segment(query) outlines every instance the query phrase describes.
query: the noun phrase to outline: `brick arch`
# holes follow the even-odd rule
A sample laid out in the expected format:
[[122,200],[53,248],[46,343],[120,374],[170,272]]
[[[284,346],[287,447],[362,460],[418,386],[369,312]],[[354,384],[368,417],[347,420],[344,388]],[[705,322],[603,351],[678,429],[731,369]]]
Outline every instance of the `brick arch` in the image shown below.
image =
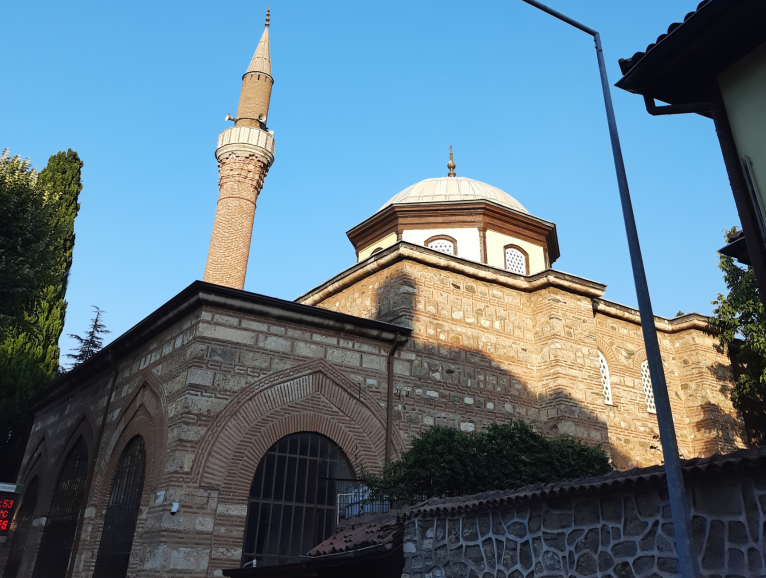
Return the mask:
[[633,365],[635,369],[640,369],[642,363],[647,360],[647,356],[645,348],[641,347],[636,353],[633,357]]
[[[208,429],[200,444],[200,448],[194,463],[192,479],[201,486],[222,487],[231,466],[237,471],[241,464],[237,460],[245,455],[238,453],[245,437],[254,436],[250,446],[255,447],[258,460],[273,443],[285,435],[299,431],[317,431],[333,439],[353,461],[356,453],[362,465],[369,470],[376,470],[381,466],[384,453],[386,416],[382,408],[354,383],[324,360],[318,360],[268,376],[249,385],[232,398]],[[405,447],[399,435],[393,437],[394,451],[400,454]],[[279,437],[266,437],[266,432],[279,430]],[[328,423],[321,415],[331,418]],[[282,420],[282,426],[273,425]]]
[[30,460],[24,465],[19,474],[18,481],[26,487],[31,479],[37,474],[40,478],[40,488],[45,478],[46,466],[48,459],[47,438],[43,436],[31,454]]
[[606,359],[611,368],[611,366],[618,363],[618,359],[613,350],[611,346],[606,340],[599,336],[596,336],[596,345],[598,350],[603,354]]

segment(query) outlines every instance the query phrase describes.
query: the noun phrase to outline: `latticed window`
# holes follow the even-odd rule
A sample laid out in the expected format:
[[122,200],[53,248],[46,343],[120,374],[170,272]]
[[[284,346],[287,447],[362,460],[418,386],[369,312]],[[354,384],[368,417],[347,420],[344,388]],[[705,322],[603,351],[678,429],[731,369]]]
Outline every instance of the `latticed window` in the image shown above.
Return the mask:
[[67,572],[70,555],[76,531],[79,515],[83,500],[88,468],[88,450],[84,440],[81,436],[67,456],[56,485],[37,557],[33,578],[64,578]]
[[286,436],[273,445],[259,463],[251,486],[243,552],[243,564],[256,558],[258,567],[299,562],[299,557],[330,536],[335,529],[337,516],[338,483],[353,478],[353,468],[340,448],[328,438],[320,434],[304,432]]
[[506,270],[517,274],[526,275],[527,269],[526,257],[520,250],[510,247],[505,249],[505,260]]
[[604,403],[607,405],[613,405],[612,393],[609,370],[607,362],[603,354],[599,350],[598,352],[601,382],[604,399]]
[[16,526],[10,543],[8,556],[3,576],[3,578],[16,578],[20,567],[27,538],[33,519],[34,512],[37,502],[39,484],[39,480],[36,476],[29,485],[23,497],[21,505],[16,515]]
[[647,412],[652,413],[656,413],[655,401],[648,361],[644,361],[641,365],[641,374],[643,389],[645,397]]
[[105,517],[93,578],[118,578],[126,576],[134,537],[144,484],[146,457],[144,442],[142,436],[135,436],[128,443],[120,456]]
[[452,241],[445,239],[436,239],[428,243],[428,248],[433,249],[440,252],[451,255],[455,255],[455,249],[454,244]]

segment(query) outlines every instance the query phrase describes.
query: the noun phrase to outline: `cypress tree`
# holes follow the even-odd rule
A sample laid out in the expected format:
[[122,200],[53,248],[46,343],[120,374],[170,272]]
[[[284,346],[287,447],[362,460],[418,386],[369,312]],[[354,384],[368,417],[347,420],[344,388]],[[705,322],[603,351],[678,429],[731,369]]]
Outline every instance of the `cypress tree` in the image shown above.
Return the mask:
[[0,334],[0,450],[10,471],[14,472],[21,462],[25,433],[29,426],[28,401],[39,391],[49,384],[58,375],[60,350],[57,342],[63,330],[67,304],[65,298],[74,245],[74,221],[79,209],[78,197],[82,188],[81,177],[82,162],[75,151],[70,150],[51,156],[48,165],[36,178],[36,188],[45,196],[46,226],[41,238],[45,240],[44,262],[47,273],[34,292],[34,299],[24,307],[23,318]]

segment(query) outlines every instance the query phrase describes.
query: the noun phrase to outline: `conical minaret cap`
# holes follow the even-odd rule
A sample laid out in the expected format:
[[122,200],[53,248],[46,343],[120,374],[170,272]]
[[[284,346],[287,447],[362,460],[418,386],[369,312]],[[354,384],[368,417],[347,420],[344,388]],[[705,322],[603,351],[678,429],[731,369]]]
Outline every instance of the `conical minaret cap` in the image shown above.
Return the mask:
[[265,73],[272,77],[270,53],[269,24],[269,13],[267,12],[266,26],[246,73],[258,72]]

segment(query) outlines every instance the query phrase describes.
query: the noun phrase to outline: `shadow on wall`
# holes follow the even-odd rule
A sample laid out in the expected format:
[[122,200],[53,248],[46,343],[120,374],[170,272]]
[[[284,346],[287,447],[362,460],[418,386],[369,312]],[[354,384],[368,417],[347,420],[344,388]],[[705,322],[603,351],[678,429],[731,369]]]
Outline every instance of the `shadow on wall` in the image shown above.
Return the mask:
[[[366,315],[378,320],[414,328],[413,336],[401,351],[412,359],[412,373],[408,376],[395,371],[394,429],[402,434],[406,442],[432,425],[451,426],[468,432],[493,422],[502,423],[518,418],[527,421],[548,437],[571,437],[592,445],[607,444],[615,468],[624,469],[635,465],[629,457],[622,454],[609,443],[609,435],[606,422],[566,392],[558,390],[545,394],[526,385],[535,377],[536,368],[532,365],[532,352],[526,350],[526,344],[507,335],[501,341],[512,342],[512,349],[498,343],[499,335],[483,330],[481,319],[474,326],[458,325],[435,304],[432,312],[416,303],[418,291],[415,279],[408,273],[402,271],[387,275],[376,291]],[[592,367],[593,391],[600,392],[600,375],[598,367]],[[475,308],[473,313],[480,318],[485,308]],[[518,370],[511,370],[509,366],[518,366]]]

